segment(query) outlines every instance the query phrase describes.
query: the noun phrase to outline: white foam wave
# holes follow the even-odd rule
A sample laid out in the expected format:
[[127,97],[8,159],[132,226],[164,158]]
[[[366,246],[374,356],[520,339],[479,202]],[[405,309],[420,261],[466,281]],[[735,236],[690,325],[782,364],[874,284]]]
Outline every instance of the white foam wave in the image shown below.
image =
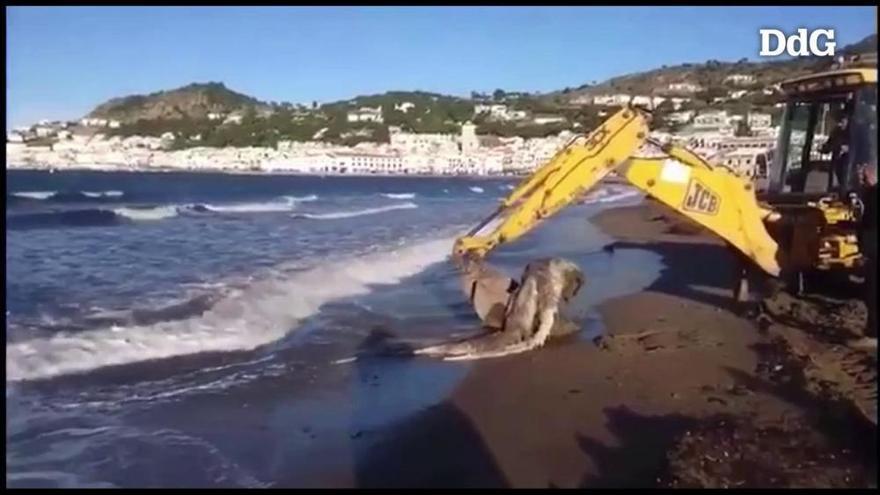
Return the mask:
[[476,193],[483,193],[484,191],[484,189],[478,186],[473,186],[469,188],[472,191]]
[[414,193],[382,193],[382,196],[393,199],[412,199],[417,195]]
[[292,216],[295,218],[304,218],[320,220],[342,219],[375,214],[402,209],[409,209],[418,208],[417,204],[410,202],[398,204],[352,211],[345,211],[325,213],[309,214],[296,214]]
[[306,196],[302,197],[292,196],[284,196],[284,198],[290,202],[296,203],[303,202],[310,202],[318,200],[318,196],[313,194]]
[[56,191],[27,191],[23,192],[16,192],[12,195],[25,198],[40,200],[44,200],[49,198],[56,194]]
[[97,192],[87,191],[83,191],[82,194],[88,197],[96,198],[103,197],[120,197],[124,195],[124,192],[116,190],[111,190],[109,191],[101,191]]
[[283,201],[276,200],[265,202],[226,204],[219,205],[209,204],[201,205],[208,210],[220,213],[255,213],[278,212],[285,212],[293,210],[298,203],[317,201],[318,195],[309,195],[304,197],[290,196],[283,196]]
[[282,212],[291,211],[295,206],[294,202],[290,201],[280,202],[274,202],[243,203],[235,204],[218,205],[208,204],[203,205],[208,210],[220,213],[254,213],[277,212]]
[[139,208],[128,208],[124,207],[115,209],[112,211],[116,214],[136,221],[155,220],[159,220],[174,217],[178,215],[178,209],[174,206],[162,206],[158,207],[141,209]]
[[282,338],[305,318],[315,313],[323,304],[341,298],[368,294],[373,284],[393,284],[445,259],[450,251],[453,238],[444,238],[423,242],[400,250],[375,253],[343,261],[321,265],[293,275],[262,280],[227,296],[200,315],[183,320],[169,321],[148,325],[105,328],[30,340],[6,345],[7,381],[31,380],[87,371],[102,367],[197,353],[242,350],[250,350]]

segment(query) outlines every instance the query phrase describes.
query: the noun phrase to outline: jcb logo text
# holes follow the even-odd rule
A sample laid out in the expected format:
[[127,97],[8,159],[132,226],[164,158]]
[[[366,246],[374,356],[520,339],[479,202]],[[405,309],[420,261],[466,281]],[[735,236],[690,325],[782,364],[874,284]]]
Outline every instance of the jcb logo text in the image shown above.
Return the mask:
[[718,195],[713,192],[696,180],[691,180],[688,185],[688,190],[684,200],[683,209],[689,211],[711,215],[717,214],[720,204]]

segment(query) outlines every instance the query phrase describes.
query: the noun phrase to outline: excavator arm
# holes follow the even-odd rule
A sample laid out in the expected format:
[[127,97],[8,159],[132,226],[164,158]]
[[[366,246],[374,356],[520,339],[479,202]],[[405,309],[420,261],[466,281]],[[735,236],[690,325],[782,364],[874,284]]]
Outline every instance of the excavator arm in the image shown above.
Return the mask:
[[[661,145],[648,138],[650,114],[638,108],[626,107],[613,115],[589,135],[577,137],[512,191],[495,212],[455,243],[454,256],[465,273],[464,282],[479,315],[486,323],[493,311],[497,314],[505,290],[509,292],[510,280],[485,267],[482,261],[492,249],[521,237],[580,197],[613,171],[644,192],[724,239],[765,272],[773,276],[780,275],[779,247],[766,230],[764,220],[773,221],[774,212],[758,205],[753,185],[725,168],[713,166],[685,148]],[[659,148],[663,156],[659,158],[637,157],[636,152],[646,143]]]

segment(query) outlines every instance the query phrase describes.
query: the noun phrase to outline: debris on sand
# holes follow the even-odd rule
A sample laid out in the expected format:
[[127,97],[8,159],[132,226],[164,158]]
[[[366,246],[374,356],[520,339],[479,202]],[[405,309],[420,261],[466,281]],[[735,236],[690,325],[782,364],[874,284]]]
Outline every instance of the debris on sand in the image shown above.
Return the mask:
[[876,445],[865,444],[864,437],[873,434],[871,424],[859,420],[846,401],[828,391],[811,390],[807,361],[795,354],[784,339],[777,337],[755,347],[759,359],[755,373],[778,392],[809,407],[800,415],[789,417],[782,421],[765,419],[759,420],[749,415],[720,415],[703,420],[699,425],[685,432],[667,453],[668,469],[658,482],[661,486],[677,488],[721,488],[744,487],[777,488],[811,487],[842,488],[876,486]]
[[812,487],[842,488],[876,486],[876,474],[862,464],[857,453],[848,448],[836,445],[817,433],[814,427],[801,421],[762,426],[757,426],[745,418],[713,418],[686,432],[668,454],[669,472],[658,480],[661,486],[676,488],[722,488],[745,487],[778,488]]

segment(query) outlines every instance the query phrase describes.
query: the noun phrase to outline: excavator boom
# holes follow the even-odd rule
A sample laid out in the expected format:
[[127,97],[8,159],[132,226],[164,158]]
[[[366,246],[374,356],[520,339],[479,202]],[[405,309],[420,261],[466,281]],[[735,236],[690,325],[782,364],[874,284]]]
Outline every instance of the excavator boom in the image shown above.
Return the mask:
[[[778,276],[780,272],[779,248],[764,226],[764,220],[772,220],[773,212],[758,205],[752,183],[721,167],[713,166],[685,148],[661,145],[648,138],[650,114],[638,108],[626,107],[613,115],[590,134],[576,138],[512,191],[495,212],[455,243],[454,256],[464,272],[464,285],[480,317],[492,327],[498,320],[490,315],[503,308],[514,282],[484,264],[483,260],[491,250],[524,235],[583,195],[613,171],[647,194],[720,236],[768,274]],[[661,149],[663,157],[659,158],[633,156],[646,143]]]
[[[616,113],[589,135],[575,139],[554,156],[549,162],[538,169],[511,192],[502,202],[498,210],[480,224],[466,236],[456,242],[455,251],[457,255],[466,255],[471,258],[481,259],[497,245],[514,240],[536,227],[540,222],[556,213],[592,187],[629,157],[647,138],[648,128],[645,116],[634,109],[625,109]],[[476,234],[492,221],[503,216],[503,222],[489,234],[480,236]]]

